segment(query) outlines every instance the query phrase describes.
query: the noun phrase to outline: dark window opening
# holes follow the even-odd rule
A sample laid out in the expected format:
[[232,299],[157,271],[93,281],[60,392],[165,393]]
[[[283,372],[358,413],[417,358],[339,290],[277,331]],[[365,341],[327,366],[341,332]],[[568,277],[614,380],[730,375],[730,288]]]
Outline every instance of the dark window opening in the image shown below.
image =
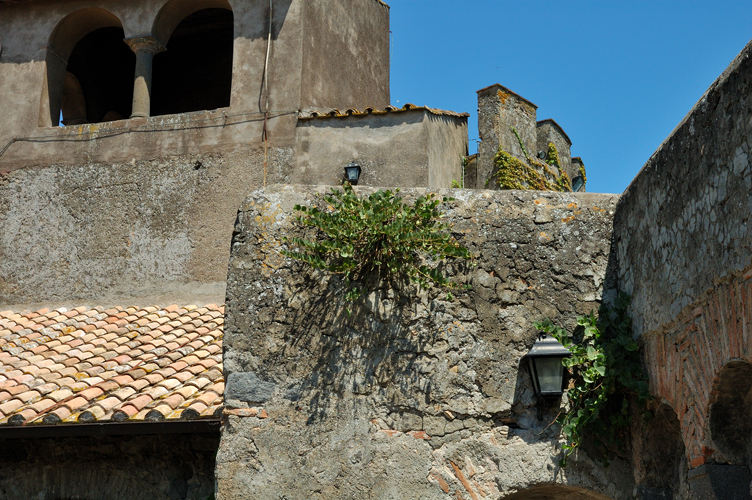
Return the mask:
[[108,27],[95,30],[83,37],[75,46],[68,60],[67,71],[71,76],[66,75],[63,92],[62,113],[63,123],[67,125],[79,123],[95,123],[128,118],[131,113],[135,67],[135,55],[123,40],[124,32],[122,28]]
[[221,108],[230,106],[234,31],[232,11],[222,9],[205,9],[187,16],[176,28],[170,38],[165,51],[155,56],[153,66],[151,112],[152,116]]

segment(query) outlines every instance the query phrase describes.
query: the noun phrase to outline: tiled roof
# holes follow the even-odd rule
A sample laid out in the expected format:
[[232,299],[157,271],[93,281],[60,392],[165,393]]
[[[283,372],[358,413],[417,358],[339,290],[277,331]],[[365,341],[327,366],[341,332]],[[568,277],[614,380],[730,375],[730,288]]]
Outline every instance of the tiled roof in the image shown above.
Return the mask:
[[466,118],[470,116],[468,113],[461,113],[422,106],[419,106],[409,103],[400,108],[392,106],[387,106],[383,109],[377,109],[369,106],[362,111],[354,108],[349,108],[343,112],[338,109],[334,109],[327,111],[320,111],[316,110],[308,111],[304,110],[299,113],[299,119],[303,120],[319,118],[343,118],[353,116],[382,115],[390,113],[397,113],[415,110],[424,110],[434,115],[447,116]]
[[34,312],[0,311],[0,425],[23,425],[120,421],[152,421],[219,417],[222,407],[224,385],[222,361],[223,307],[212,304],[201,308],[194,306],[88,308],[41,310]]

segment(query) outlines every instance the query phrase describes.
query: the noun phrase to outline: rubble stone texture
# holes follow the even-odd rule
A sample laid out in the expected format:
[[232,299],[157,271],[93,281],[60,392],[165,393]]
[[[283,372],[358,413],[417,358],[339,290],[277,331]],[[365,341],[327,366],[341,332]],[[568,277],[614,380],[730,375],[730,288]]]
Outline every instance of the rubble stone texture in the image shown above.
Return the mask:
[[[445,207],[455,235],[478,257],[471,263],[451,263],[445,269],[460,285],[472,285],[470,290],[456,290],[454,300],[447,300],[445,291],[418,292],[409,286],[399,292],[379,286],[359,303],[346,304],[339,280],[279,255],[285,238],[300,234],[293,223],[293,205],[313,203],[328,187],[272,187],[252,193],[241,207],[234,235],[228,277],[224,364],[228,383],[224,404],[233,409],[264,407],[267,419],[230,409],[217,458],[218,499],[244,499],[250,490],[260,498],[424,498],[498,498],[532,486],[548,483],[561,496],[587,490],[593,495],[571,498],[629,498],[633,489],[629,465],[617,459],[606,469],[582,453],[566,471],[557,466],[557,432],[547,424],[556,417],[558,401],[538,422],[531,382],[521,360],[537,336],[531,322],[548,317],[571,328],[577,316],[597,308],[607,275],[611,223],[617,197],[611,195],[510,192],[440,191],[457,198]],[[427,191],[412,188],[403,192],[408,201]]]
[[[642,338],[652,392],[673,409],[679,421],[688,465],[692,469],[707,463],[748,465],[749,427],[733,425],[733,421],[747,422],[752,418],[748,384],[735,384],[736,372],[752,367],[752,344],[750,340],[752,256],[752,238],[749,231],[752,181],[752,119],[752,46],[750,42],[723,73],[646,164],[619,201],[614,226],[619,287],[633,295],[632,310],[635,334]],[[694,482],[707,480],[696,474]],[[736,387],[726,392],[723,387]]]

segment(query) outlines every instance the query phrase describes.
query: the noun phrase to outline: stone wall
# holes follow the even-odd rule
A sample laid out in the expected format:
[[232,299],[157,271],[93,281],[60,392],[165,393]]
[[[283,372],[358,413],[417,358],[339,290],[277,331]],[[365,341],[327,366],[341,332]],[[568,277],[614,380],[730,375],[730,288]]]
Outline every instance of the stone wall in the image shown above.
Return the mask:
[[[749,230],[749,221],[752,214],[752,169],[750,165],[752,148],[752,43],[750,43],[715,82],[645,165],[619,201],[614,224],[615,246],[618,264],[618,286],[633,295],[632,310],[635,333],[645,343],[645,356],[653,393],[670,405],[677,414],[690,467],[699,467],[706,463],[734,463],[739,453],[728,447],[729,435],[714,433],[713,407],[720,402],[725,372],[738,362],[747,367],[752,360],[750,296],[749,280],[752,261],[752,241]],[[752,443],[752,431],[733,438],[744,446]],[[741,390],[735,397],[743,404]]]
[[[311,204],[328,187],[272,187],[252,193],[241,206],[233,238],[228,278],[224,363],[228,384],[225,396],[227,417],[217,461],[218,499],[244,499],[249,491],[261,498],[389,498],[454,499],[501,498],[517,492],[516,498],[615,498],[630,498],[632,487],[630,467],[618,457],[605,469],[582,452],[564,471],[557,466],[558,428],[547,426],[557,414],[559,401],[546,410],[542,422],[536,418],[535,400],[526,366],[520,362],[537,337],[531,322],[549,317],[571,329],[577,316],[598,307],[606,277],[615,196],[506,191],[441,190],[439,194],[457,197],[445,207],[455,235],[477,256],[473,265],[451,263],[446,270],[458,283],[471,285],[471,290],[457,290],[452,301],[441,291],[392,290],[379,287],[360,302],[347,306],[337,279],[280,256],[286,238],[300,233],[293,226],[292,213],[294,204]],[[408,200],[427,192],[417,188],[402,190]],[[360,194],[372,192],[372,188],[356,188]]]
[[212,497],[214,490],[214,465],[219,436],[214,434],[183,434],[13,439],[0,439],[0,500],[27,500],[32,498],[42,500],[76,499],[103,500],[206,500]]
[[[486,188],[486,182],[495,172],[493,160],[500,147],[517,158],[524,160],[525,155],[520,146],[520,140],[527,151],[528,155],[534,156],[537,152],[537,133],[536,126],[537,106],[521,96],[498,84],[494,84],[478,91],[478,122],[480,139],[476,181],[476,186],[466,186],[481,189]],[[513,132],[512,127],[521,135],[519,141]]]

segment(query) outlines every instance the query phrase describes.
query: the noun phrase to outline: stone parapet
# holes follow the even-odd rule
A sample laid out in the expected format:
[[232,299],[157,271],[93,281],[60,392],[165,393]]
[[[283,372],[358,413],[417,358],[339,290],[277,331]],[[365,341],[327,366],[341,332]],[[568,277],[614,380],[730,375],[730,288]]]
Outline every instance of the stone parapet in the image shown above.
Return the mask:
[[[281,256],[287,238],[302,235],[294,224],[293,205],[313,203],[331,188],[274,186],[250,194],[238,213],[228,274],[224,362],[228,383],[225,402],[228,407],[217,464],[218,499],[244,498],[250,490],[258,497],[315,498],[498,498],[534,487],[553,495],[589,491],[589,498],[629,498],[633,488],[628,464],[617,458],[605,469],[582,453],[563,471],[557,465],[558,428],[550,425],[562,401],[551,404],[539,422],[527,367],[520,362],[537,338],[532,322],[548,317],[571,329],[578,314],[585,314],[598,307],[607,277],[611,223],[617,196],[509,191],[439,190],[438,195],[456,197],[445,208],[454,233],[475,256],[475,265],[449,264],[446,270],[457,282],[472,288],[456,290],[451,301],[445,291],[392,290],[379,286],[354,305],[346,303],[339,280]],[[408,201],[428,192],[424,189],[406,189],[401,192]],[[371,188],[355,188],[360,195],[375,191]],[[264,408],[267,418],[259,418],[258,407]]]

